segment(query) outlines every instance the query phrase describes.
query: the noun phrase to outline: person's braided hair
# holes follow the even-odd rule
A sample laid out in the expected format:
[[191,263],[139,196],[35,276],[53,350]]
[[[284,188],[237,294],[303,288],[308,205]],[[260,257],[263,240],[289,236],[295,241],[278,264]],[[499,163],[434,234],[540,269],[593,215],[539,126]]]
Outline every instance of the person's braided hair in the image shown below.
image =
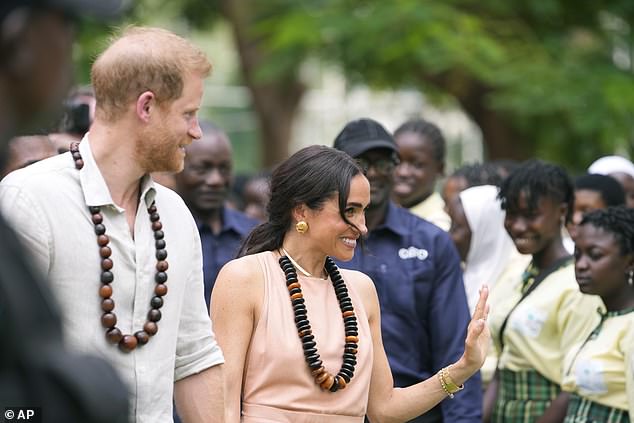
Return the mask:
[[580,225],[590,224],[605,231],[613,234],[619,244],[622,255],[634,252],[634,209],[628,208],[624,206],[615,206],[604,209],[594,210],[584,215]]
[[559,203],[565,203],[568,207],[566,217],[566,222],[570,221],[572,216],[574,203],[574,191],[572,182],[567,173],[561,166],[533,159],[523,163],[517,168],[502,182],[498,196],[501,201],[502,209],[507,210],[519,209],[519,199],[521,194],[525,195],[529,209],[536,210],[539,199],[544,197],[552,199]]

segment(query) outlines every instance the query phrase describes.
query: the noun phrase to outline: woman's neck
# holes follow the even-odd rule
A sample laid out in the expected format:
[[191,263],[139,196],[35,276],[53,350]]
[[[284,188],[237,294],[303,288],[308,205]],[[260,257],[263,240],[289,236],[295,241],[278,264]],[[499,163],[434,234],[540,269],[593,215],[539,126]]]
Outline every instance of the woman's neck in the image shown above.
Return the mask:
[[556,261],[561,259],[570,255],[563,245],[561,238],[557,238],[550,243],[547,247],[537,253],[533,254],[532,260],[534,265],[541,271],[553,265]]
[[321,252],[314,250],[305,239],[306,236],[297,233],[294,231],[288,233],[284,239],[280,253],[288,256],[302,274],[300,268],[304,270],[310,276],[323,278],[326,273],[324,267],[326,255]]
[[605,305],[608,312],[612,312],[624,310],[634,307],[634,287],[630,286],[626,281],[624,281],[621,289],[617,292],[609,296],[601,296],[602,301]]

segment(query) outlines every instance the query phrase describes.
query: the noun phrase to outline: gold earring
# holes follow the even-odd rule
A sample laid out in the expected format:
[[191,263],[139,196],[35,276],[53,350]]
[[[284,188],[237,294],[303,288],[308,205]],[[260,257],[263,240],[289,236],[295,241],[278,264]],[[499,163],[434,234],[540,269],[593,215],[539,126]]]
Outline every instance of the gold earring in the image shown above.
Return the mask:
[[302,221],[297,222],[296,227],[296,231],[301,234],[306,233],[308,229],[308,225],[307,222],[306,222],[302,220]]

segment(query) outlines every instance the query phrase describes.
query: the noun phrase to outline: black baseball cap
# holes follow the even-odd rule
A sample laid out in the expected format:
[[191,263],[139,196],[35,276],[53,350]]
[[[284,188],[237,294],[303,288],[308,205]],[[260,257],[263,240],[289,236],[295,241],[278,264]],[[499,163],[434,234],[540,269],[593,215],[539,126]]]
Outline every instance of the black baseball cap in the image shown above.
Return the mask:
[[77,17],[85,17],[101,19],[113,19],[118,17],[127,9],[130,4],[130,0],[0,0],[0,21],[6,17],[14,10],[23,7],[33,9],[47,9],[58,10],[70,16]]
[[390,150],[398,154],[398,148],[392,136],[381,124],[374,120],[367,118],[362,118],[348,123],[336,137],[334,143],[334,148],[345,152],[352,157],[357,157],[370,150],[381,148]]

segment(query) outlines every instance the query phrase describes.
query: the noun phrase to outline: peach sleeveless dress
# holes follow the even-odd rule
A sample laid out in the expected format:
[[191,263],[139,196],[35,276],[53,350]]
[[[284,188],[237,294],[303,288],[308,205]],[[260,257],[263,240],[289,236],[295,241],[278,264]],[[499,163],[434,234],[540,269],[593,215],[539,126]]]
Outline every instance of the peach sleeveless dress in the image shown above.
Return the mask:
[[[373,359],[370,329],[363,305],[354,288],[353,278],[360,278],[360,273],[345,270],[341,271],[358,319],[359,344],[354,376],[345,389],[333,393],[323,390],[316,384],[304,359],[303,351],[294,321],[294,316],[283,273],[278,264],[279,254],[272,252],[255,254],[263,272],[265,284],[264,299],[260,317],[252,337],[246,359],[243,379],[242,400],[242,423],[264,422],[323,423],[363,423],[367,406]],[[344,327],[341,312],[331,281],[305,276],[297,272],[304,296],[309,319],[323,365],[331,374],[336,374],[341,367],[344,344]]]

